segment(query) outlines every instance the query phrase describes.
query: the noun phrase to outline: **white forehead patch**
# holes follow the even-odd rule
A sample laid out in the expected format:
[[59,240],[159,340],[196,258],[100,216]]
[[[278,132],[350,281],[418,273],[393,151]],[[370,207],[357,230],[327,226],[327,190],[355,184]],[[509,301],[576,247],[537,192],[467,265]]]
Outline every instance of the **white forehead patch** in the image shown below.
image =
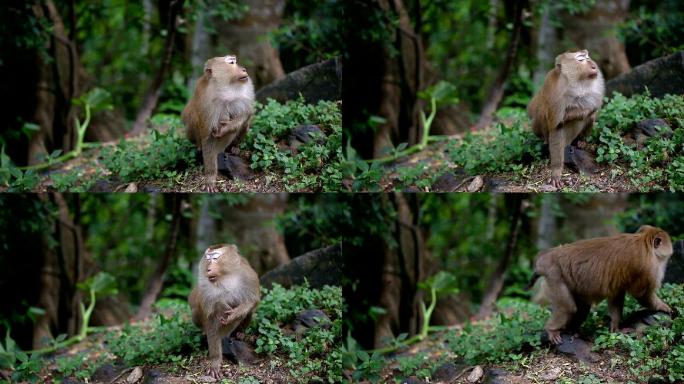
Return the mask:
[[589,57],[588,53],[582,52],[578,52],[575,57],[576,57],[576,60],[580,61],[584,61],[588,59]]
[[205,258],[210,261],[215,261],[220,257],[222,253],[220,251],[212,250],[207,250],[205,253]]
[[235,56],[227,55],[229,56],[225,56],[224,61],[229,64],[236,64],[237,62],[236,56]]

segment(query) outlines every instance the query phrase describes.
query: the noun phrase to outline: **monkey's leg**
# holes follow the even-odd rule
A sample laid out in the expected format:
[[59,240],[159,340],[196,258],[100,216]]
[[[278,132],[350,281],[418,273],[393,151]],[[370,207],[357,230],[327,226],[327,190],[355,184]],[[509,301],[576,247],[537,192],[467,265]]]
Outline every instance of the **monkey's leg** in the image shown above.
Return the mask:
[[641,298],[637,298],[637,300],[641,305],[645,307],[653,310],[666,312],[671,314],[672,310],[671,307],[665,303],[656,295],[655,290],[649,292]]
[[214,193],[218,191],[216,187],[216,181],[218,172],[217,169],[217,158],[218,152],[216,148],[216,140],[209,135],[202,143],[202,153],[206,179],[205,184],[205,190],[208,192]]
[[219,325],[216,319],[214,324],[208,324],[206,332],[209,351],[210,366],[209,375],[218,380],[220,380],[222,376],[221,370],[222,360],[222,353],[221,336],[219,332]]
[[592,304],[588,303],[580,298],[575,297],[575,302],[577,310],[571,320],[566,327],[567,331],[574,334],[579,333],[580,328],[583,323],[586,319],[590,311],[591,305]]
[[565,133],[563,130],[564,128],[557,127],[554,131],[549,133],[549,145],[550,163],[552,172],[551,177],[551,184],[558,189],[562,187],[561,179],[564,161]]
[[559,272],[556,276],[549,276],[546,278],[549,290],[548,291],[549,298],[553,309],[552,314],[545,326],[550,341],[555,344],[559,344],[562,342],[560,330],[565,328],[570,322],[577,311],[577,307],[574,299],[569,289],[562,279]]
[[623,292],[612,298],[608,300],[608,312],[610,319],[611,317],[610,330],[612,332],[619,332],[619,327],[620,319],[622,314],[624,303],[625,294]]

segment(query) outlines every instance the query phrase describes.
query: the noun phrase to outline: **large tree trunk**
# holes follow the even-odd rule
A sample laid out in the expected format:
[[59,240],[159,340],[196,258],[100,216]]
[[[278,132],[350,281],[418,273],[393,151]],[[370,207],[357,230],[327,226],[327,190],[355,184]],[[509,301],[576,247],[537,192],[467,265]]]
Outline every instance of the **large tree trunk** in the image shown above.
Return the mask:
[[627,58],[624,45],[618,38],[616,34],[616,26],[624,21],[628,15],[630,0],[607,0],[598,2],[587,14],[573,15],[564,15],[562,19],[564,31],[576,46],[581,49],[588,49],[607,79],[629,71],[631,67]]
[[615,215],[624,211],[627,207],[627,203],[628,194],[592,194],[590,198],[586,201],[581,203],[576,203],[561,198],[561,206],[566,214],[562,224],[558,229],[558,233],[557,244],[570,242],[582,239],[605,236],[610,236],[619,233],[612,221]]
[[277,231],[273,223],[277,215],[281,214],[286,209],[288,194],[254,194],[247,203],[223,208],[222,215],[226,219],[219,222],[221,229],[217,231],[217,237],[213,243],[219,243],[232,241],[236,243],[242,254],[259,275],[263,274],[277,266],[287,263],[290,259],[285,244],[283,235]]
[[229,52],[213,52],[218,56],[223,56],[229,54],[234,54],[238,56],[238,62],[247,68],[257,89],[285,75],[278,51],[271,45],[267,36],[273,30],[279,27],[285,6],[285,0],[248,0],[243,2],[250,10],[239,20],[232,20],[218,23],[217,28],[218,32],[217,47],[225,47]]

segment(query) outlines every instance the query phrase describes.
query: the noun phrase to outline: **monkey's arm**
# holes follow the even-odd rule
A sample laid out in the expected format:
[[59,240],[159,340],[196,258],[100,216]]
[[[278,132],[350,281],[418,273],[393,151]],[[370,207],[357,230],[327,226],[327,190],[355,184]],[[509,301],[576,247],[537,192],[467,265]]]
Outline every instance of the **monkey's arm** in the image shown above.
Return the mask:
[[566,108],[563,120],[564,123],[576,120],[583,120],[592,115],[596,116],[595,115],[596,109],[590,110],[585,109],[573,106],[570,106]]
[[253,100],[244,98],[237,99],[225,102],[216,128],[212,130],[212,135],[218,138],[230,133],[238,133],[245,124],[246,122],[250,120],[254,112],[253,107]]
[[[221,325],[227,325],[242,319],[249,315],[256,305],[256,303],[250,301],[246,301],[235,307],[230,308],[224,312],[224,315],[220,319]],[[236,323],[235,326],[240,325]]]

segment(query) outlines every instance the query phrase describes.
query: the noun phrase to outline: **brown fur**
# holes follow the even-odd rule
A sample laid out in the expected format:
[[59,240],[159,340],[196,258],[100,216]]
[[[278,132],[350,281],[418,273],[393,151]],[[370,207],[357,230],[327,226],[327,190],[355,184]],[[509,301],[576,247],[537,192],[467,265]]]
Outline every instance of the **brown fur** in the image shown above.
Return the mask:
[[563,159],[565,146],[570,144],[578,137],[582,137],[589,133],[595,121],[597,112],[601,105],[604,92],[604,84],[603,77],[596,63],[590,59],[586,50],[574,52],[567,52],[557,56],[554,69],[549,71],[541,88],[528,105],[528,113],[532,120],[532,130],[538,136],[543,138],[549,145],[552,173],[551,183],[558,188],[562,187],[561,179],[564,161]]
[[[240,254],[235,245],[219,244],[208,248],[199,263],[198,282],[196,286],[189,295],[189,302],[192,313],[192,321],[206,333],[209,350],[210,366],[210,374],[218,380],[222,375],[220,370],[222,361],[221,339],[225,336],[230,336],[234,331],[247,327],[260,299],[259,279],[257,274]],[[215,260],[208,260],[207,256],[215,252],[221,255]]]
[[629,293],[648,309],[670,312],[670,308],[656,296],[664,275],[666,265],[673,251],[671,240],[668,234],[660,228],[644,225],[635,234],[622,234],[614,236],[577,241],[571,244],[563,245],[541,252],[535,262],[535,273],[545,278],[547,297],[552,306],[553,312],[545,327],[552,342],[560,343],[560,329],[577,330],[586,317],[592,304],[607,298],[611,321],[610,330],[615,333],[618,329],[624,302],[625,293]]
[[204,168],[207,178],[205,189],[210,192],[216,192],[217,166],[217,156],[228,147],[237,150],[237,146],[249,129],[254,111],[254,88],[245,68],[238,66],[236,57],[230,56],[211,58],[205,64],[205,72],[198,80],[194,93],[184,110],[182,114],[182,119],[187,128],[188,138],[202,151]]

